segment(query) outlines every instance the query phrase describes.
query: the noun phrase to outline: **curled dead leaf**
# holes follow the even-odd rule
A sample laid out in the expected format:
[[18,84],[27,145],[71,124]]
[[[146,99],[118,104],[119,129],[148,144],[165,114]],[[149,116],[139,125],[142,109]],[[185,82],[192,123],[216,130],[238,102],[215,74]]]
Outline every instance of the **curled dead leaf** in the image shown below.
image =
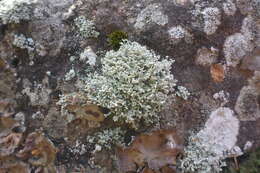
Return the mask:
[[4,59],[3,61],[0,57],[0,69],[2,69],[6,66],[5,65]]
[[4,164],[0,166],[0,173],[30,173],[31,171],[29,167],[30,166],[20,161],[16,161],[14,160],[10,161],[6,160]]
[[144,155],[137,150],[132,148],[117,148],[117,156],[119,160],[119,165],[120,169],[124,171],[125,172],[133,171],[137,169],[137,165],[138,166],[140,167],[144,165]]
[[97,105],[87,105],[83,106],[77,105],[69,105],[65,108],[69,111],[75,113],[76,118],[74,119],[85,119],[91,121],[101,122],[105,119],[104,115],[101,110]]
[[119,166],[122,172],[132,171],[136,171],[136,165],[141,166],[147,164],[150,169],[157,170],[161,168],[166,165],[176,165],[176,159],[183,151],[183,139],[177,134],[175,130],[159,130],[153,132],[149,134],[143,134],[135,138],[133,142],[129,147],[122,149],[118,150],[117,154],[119,161]]
[[46,167],[51,166],[53,165],[56,158],[56,154],[58,150],[56,148],[51,141],[47,138],[41,133],[37,132],[32,132],[34,133],[29,134],[25,142],[25,147],[16,155],[19,157],[23,159],[28,159],[28,162],[35,166],[42,166]]
[[169,166],[165,166],[161,168],[161,173],[176,173],[175,169],[176,171],[176,169]]
[[153,170],[146,167],[146,169],[145,167],[142,171],[142,173],[155,173]]
[[13,153],[20,143],[22,138],[22,134],[20,133],[10,133],[9,135],[4,137],[0,137],[0,157],[8,156],[9,155]]
[[223,82],[224,78],[224,69],[223,65],[219,64],[213,64],[210,69],[211,76],[215,83],[216,82]]

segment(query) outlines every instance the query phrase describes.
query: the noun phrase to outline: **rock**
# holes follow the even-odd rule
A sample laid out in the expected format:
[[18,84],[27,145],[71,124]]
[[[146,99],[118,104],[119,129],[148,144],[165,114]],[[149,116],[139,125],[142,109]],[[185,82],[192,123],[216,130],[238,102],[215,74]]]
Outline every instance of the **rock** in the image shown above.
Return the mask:
[[205,66],[209,66],[217,62],[218,55],[219,53],[218,49],[216,49],[213,47],[212,47],[209,49],[205,47],[201,47],[203,48],[198,49],[196,56],[195,63],[199,65]]
[[258,100],[259,93],[257,92],[256,88],[250,86],[246,86],[242,88],[236,102],[235,109],[237,113],[240,120],[243,121],[253,121],[259,118],[260,118],[260,110]]
[[163,26],[167,24],[168,22],[168,16],[164,14],[163,14],[161,5],[157,3],[155,3],[148,6],[141,11],[142,12],[138,14],[134,27],[139,30],[143,30],[148,27],[152,24],[155,24]]

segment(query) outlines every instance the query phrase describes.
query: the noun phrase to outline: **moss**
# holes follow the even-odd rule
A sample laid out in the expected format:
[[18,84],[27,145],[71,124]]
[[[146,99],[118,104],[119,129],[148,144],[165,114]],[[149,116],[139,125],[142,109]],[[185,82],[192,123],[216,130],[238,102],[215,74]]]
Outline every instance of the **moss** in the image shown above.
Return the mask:
[[242,161],[239,161],[239,170],[236,170],[232,164],[230,164],[228,168],[223,171],[223,173],[259,173],[260,171],[260,148],[258,148],[258,149],[251,153],[247,156],[243,156],[243,158],[238,159]]
[[108,35],[108,40],[110,47],[111,45],[114,50],[118,50],[120,47],[122,40],[127,39],[128,37],[127,33],[123,31],[117,30],[119,31],[115,31]]

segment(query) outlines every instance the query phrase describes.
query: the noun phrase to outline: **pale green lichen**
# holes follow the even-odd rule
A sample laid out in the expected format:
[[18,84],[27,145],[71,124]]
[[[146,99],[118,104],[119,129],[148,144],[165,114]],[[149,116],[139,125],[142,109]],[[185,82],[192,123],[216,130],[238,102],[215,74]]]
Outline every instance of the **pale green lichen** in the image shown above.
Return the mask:
[[65,77],[65,81],[69,81],[73,79],[74,77],[75,79],[76,74],[74,69],[70,69],[70,71],[66,73]]
[[87,136],[87,139],[88,143],[93,144],[95,144],[95,148],[94,152],[101,151],[102,149],[111,150],[113,146],[118,145],[124,146],[124,137],[125,131],[118,127],[118,128],[111,129],[107,129],[100,132],[98,132],[90,136]]
[[181,161],[180,167],[183,172],[195,173],[199,172],[200,173],[219,173],[225,165],[224,159],[229,156],[230,151],[234,150],[235,145],[237,140],[237,136],[239,131],[239,121],[234,115],[234,113],[230,108],[221,107],[216,110],[212,112],[203,129],[198,132],[197,134],[193,135],[189,138],[189,142],[187,147],[185,148],[184,157]]
[[33,12],[32,5],[33,4],[37,2],[37,0],[1,0],[0,3],[0,19],[2,20],[3,24],[14,23],[20,23],[20,21],[23,21],[30,20]]
[[35,50],[35,44],[32,38],[27,38],[22,34],[18,35],[16,35],[14,36],[13,45],[19,48],[23,49],[27,49],[29,51],[27,52],[31,52]]
[[14,35],[14,39],[12,43],[15,47],[22,49],[26,49],[28,53],[30,61],[29,65],[33,65],[34,63],[33,59],[35,54],[35,48],[36,48],[34,40],[32,38],[28,38],[26,37],[22,34],[18,35]]
[[84,16],[80,16],[75,19],[74,18],[74,22],[79,32],[79,35],[85,38],[97,38],[99,35],[99,31],[98,33],[95,29],[95,25],[93,21],[86,19],[86,17]]
[[217,31],[218,27],[221,23],[221,12],[218,8],[214,7],[215,8],[208,7],[210,8],[205,8],[202,12],[204,20],[204,31],[207,35],[211,35],[215,33]]
[[138,14],[135,25],[133,26],[137,29],[139,29],[141,30],[148,26],[150,24],[154,24],[152,23],[163,26],[167,24],[168,22],[168,16],[164,14],[163,14],[162,10],[162,6],[158,3],[154,3],[149,5],[145,8],[142,10],[140,14]]
[[102,70],[101,74],[96,73],[85,81],[86,85],[85,89],[86,95],[90,102],[101,106],[110,109],[110,113],[106,116],[110,116],[115,122],[119,121],[129,124],[133,127],[138,127],[139,122],[142,121],[147,124],[151,124],[158,119],[158,114],[162,109],[167,100],[169,94],[173,91],[177,81],[174,78],[170,71],[173,60],[161,59],[161,57],[157,55],[152,51],[149,50],[145,47],[136,42],[125,41],[118,51],[108,51],[102,61]]
[[178,86],[177,89],[179,90],[176,91],[176,95],[184,99],[185,100],[187,100],[189,98],[190,94],[191,93],[187,90],[188,89],[182,86]]

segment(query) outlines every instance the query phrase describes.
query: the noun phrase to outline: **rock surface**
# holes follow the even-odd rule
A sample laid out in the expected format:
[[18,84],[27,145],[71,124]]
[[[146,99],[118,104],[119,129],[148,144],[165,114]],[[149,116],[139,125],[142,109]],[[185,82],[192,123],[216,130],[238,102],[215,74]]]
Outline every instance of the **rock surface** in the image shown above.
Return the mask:
[[[176,87],[181,86],[185,87],[189,96],[187,100],[180,97],[170,97],[163,110],[158,115],[161,119],[153,126],[142,126],[136,130],[131,129],[127,125],[122,127],[127,133],[123,137],[126,144],[131,143],[133,137],[146,132],[150,132],[154,130],[175,128],[183,138],[188,139],[191,131],[196,132],[202,129],[213,111],[222,106],[228,107],[240,121],[236,144],[242,149],[248,140],[252,142],[252,148],[260,147],[260,57],[260,5],[259,0],[124,0],[37,0],[29,2],[28,0],[0,0],[0,143],[12,142],[12,146],[4,145],[0,147],[0,171],[15,171],[19,169],[24,172],[31,170],[48,172],[62,170],[69,172],[86,172],[90,173],[103,172],[119,172],[114,150],[95,152],[96,147],[87,141],[87,137],[108,128],[114,128],[120,125],[103,115],[109,111],[102,107],[95,107],[95,112],[84,107],[87,101],[77,95],[69,100],[71,104],[75,106],[66,112],[68,116],[63,116],[63,109],[59,103],[62,95],[77,93],[87,84],[80,79],[85,79],[90,72],[95,71],[100,73],[101,62],[107,51],[112,49],[107,40],[110,33],[120,30],[126,32],[130,41],[135,41],[153,51],[163,59],[167,57],[175,61],[171,70],[178,82]],[[27,154],[38,156],[40,161],[45,161],[43,165],[34,165],[33,157],[25,159],[17,158],[16,154],[30,142],[27,140],[37,141],[38,137],[32,137],[38,132],[41,140],[35,143],[36,148],[43,141],[52,154],[49,159],[41,148],[36,150],[30,149]],[[87,20],[77,26],[77,18],[83,16]],[[87,29],[91,29],[90,33],[94,33],[95,37],[89,37]],[[86,22],[90,22],[91,27],[86,27]],[[138,171],[148,172],[153,171],[143,169]],[[82,31],[88,36],[83,38]],[[2,160],[7,154],[9,159]],[[103,155],[109,162],[102,160]]]

